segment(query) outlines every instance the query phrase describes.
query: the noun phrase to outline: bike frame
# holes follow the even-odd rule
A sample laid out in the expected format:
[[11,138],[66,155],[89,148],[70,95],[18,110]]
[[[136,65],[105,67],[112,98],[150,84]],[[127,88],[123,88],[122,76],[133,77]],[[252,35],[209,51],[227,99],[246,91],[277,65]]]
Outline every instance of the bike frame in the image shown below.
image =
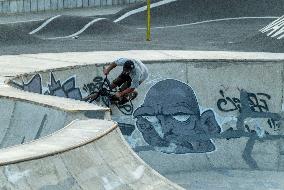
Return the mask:
[[[111,96],[111,92],[114,93],[118,92],[116,91],[118,90],[114,90],[110,89],[111,88],[109,83],[108,81],[107,83],[108,79],[106,74],[105,77],[102,83],[96,96],[89,101],[91,103],[96,100],[101,96],[102,96],[103,89],[106,89],[106,93],[107,91],[108,93],[107,97],[110,97]],[[106,83],[109,88],[110,90],[109,90],[105,88],[104,87],[104,86]],[[105,94],[104,96],[106,96]]]
[[[92,94],[97,93],[96,96],[88,100],[87,98],[87,102],[91,103],[96,100],[100,97],[106,97],[108,98],[108,102],[106,102],[106,100],[102,98],[103,103],[108,107],[110,107],[111,104],[114,104],[118,109],[120,111],[124,114],[127,115],[132,115],[133,113],[133,105],[132,100],[133,99],[129,100],[129,104],[126,104],[120,105],[115,102],[111,102],[110,97],[115,94],[115,93],[119,91],[115,89],[111,89],[110,84],[110,83],[108,80],[107,75],[105,75],[105,77],[99,88],[98,92],[94,92],[89,95],[89,96]],[[105,85],[108,88],[104,88]]]

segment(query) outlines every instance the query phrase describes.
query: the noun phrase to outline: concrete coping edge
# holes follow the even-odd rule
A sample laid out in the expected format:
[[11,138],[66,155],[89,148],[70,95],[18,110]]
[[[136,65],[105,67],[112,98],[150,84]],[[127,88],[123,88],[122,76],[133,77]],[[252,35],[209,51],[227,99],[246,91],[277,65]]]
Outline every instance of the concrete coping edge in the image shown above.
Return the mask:
[[17,89],[13,87],[7,87],[2,90],[1,86],[0,88],[0,98],[12,99],[13,100],[24,102],[41,106],[47,107],[58,110],[70,112],[92,111],[99,111],[103,112],[110,111],[110,108],[104,107],[99,106],[94,104],[90,104],[82,101],[65,98],[61,97],[53,96],[49,96],[41,94],[25,91]]
[[[38,159],[51,156],[71,150],[85,145],[95,141],[105,136],[118,127],[117,123],[112,121],[93,119],[87,120],[75,120],[63,128],[51,134],[36,140],[30,141],[24,144],[17,145],[1,149],[0,150],[0,166]],[[55,139],[60,139],[58,138],[66,140],[62,146],[62,144],[55,146],[43,146],[46,145],[52,145],[56,143]],[[93,124],[96,122],[100,122],[100,125]],[[86,139],[86,131],[89,135]],[[90,127],[85,128],[87,124]],[[79,132],[83,132],[82,133],[78,135]],[[76,133],[73,131],[76,130]]]

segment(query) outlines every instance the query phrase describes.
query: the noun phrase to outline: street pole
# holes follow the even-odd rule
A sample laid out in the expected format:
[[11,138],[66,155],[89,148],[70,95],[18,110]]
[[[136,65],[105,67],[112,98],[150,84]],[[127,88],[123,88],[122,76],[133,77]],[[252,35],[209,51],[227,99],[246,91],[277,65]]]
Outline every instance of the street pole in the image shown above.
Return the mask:
[[151,15],[150,8],[151,0],[147,0],[147,31],[146,40],[149,41],[151,40],[151,30],[150,32],[151,26]]

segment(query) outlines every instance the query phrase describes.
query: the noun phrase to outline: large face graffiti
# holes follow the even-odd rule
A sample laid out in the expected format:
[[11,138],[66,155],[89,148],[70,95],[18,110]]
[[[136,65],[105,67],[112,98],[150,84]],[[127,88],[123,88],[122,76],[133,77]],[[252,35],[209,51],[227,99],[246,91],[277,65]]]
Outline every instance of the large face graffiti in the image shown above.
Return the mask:
[[211,140],[206,139],[202,139],[202,136],[211,134],[220,133],[221,131],[220,127],[216,121],[213,111],[208,110],[200,114],[199,106],[195,95],[191,87],[179,81],[171,79],[167,79],[159,82],[152,86],[146,95],[144,102],[134,113],[134,117],[137,118],[136,124],[138,129],[142,134],[145,141],[151,146],[156,149],[166,153],[174,153],[178,154],[191,153],[201,153],[214,151],[215,147]]

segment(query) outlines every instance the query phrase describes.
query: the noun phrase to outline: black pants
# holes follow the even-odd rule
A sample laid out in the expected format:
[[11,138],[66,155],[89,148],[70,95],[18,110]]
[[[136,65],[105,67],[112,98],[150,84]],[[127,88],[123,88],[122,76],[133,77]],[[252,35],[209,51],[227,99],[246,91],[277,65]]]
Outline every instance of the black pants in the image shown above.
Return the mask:
[[122,91],[130,87],[131,85],[132,80],[130,76],[122,73],[113,81],[113,85],[114,84],[119,87],[120,87],[120,91]]

